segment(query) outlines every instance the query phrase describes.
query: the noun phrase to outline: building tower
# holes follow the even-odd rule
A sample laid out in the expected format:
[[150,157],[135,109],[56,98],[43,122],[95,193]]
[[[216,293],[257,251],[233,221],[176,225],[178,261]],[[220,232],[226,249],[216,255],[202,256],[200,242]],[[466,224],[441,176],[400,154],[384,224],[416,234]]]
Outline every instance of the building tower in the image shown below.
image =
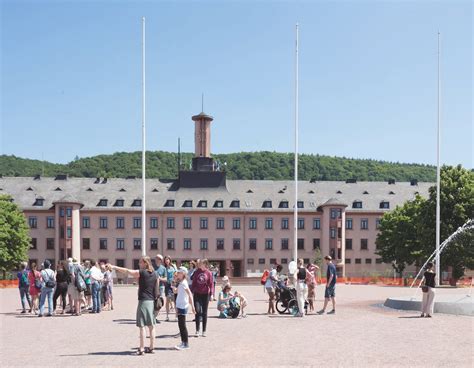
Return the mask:
[[194,136],[195,144],[195,157],[193,158],[192,165],[194,171],[215,171],[215,167],[214,162],[210,154],[210,142],[211,136],[210,125],[214,118],[202,112],[201,113],[192,117],[192,119],[195,123],[195,132]]

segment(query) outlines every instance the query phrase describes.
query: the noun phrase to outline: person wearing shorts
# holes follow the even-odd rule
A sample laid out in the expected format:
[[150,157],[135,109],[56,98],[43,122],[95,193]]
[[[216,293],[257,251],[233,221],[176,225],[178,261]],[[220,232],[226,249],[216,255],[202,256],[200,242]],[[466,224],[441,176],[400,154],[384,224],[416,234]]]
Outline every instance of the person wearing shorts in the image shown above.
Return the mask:
[[325,299],[323,309],[317,312],[319,314],[324,314],[327,306],[331,299],[333,309],[326,314],[335,314],[335,288],[337,279],[336,268],[332,262],[332,258],[329,255],[324,258],[327,265],[327,279],[325,291]]
[[282,267],[283,266],[279,265],[275,268],[272,268],[265,283],[265,288],[269,296],[269,300],[267,314],[275,314],[275,305],[274,301],[275,297],[275,288],[276,284],[278,281],[278,273],[282,271]]

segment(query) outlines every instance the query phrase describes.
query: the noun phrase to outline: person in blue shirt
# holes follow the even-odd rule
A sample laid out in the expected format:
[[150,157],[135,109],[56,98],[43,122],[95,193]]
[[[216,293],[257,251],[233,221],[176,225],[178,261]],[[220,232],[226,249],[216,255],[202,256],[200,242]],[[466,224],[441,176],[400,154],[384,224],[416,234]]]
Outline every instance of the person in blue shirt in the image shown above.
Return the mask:
[[329,255],[324,257],[325,261],[327,265],[327,273],[325,293],[325,299],[323,309],[317,312],[319,314],[323,314],[328,304],[329,300],[331,300],[333,309],[326,314],[335,314],[335,288],[337,279],[336,266],[332,263],[332,259]]
[[[157,254],[156,259],[155,257],[156,263],[156,267],[155,271],[157,278],[159,281],[159,293],[161,297],[162,297],[164,301],[166,296],[165,293],[165,287],[167,283],[167,272],[165,267],[163,264],[163,257],[161,254]],[[155,311],[155,315],[156,323],[160,323],[158,319],[158,311]]]

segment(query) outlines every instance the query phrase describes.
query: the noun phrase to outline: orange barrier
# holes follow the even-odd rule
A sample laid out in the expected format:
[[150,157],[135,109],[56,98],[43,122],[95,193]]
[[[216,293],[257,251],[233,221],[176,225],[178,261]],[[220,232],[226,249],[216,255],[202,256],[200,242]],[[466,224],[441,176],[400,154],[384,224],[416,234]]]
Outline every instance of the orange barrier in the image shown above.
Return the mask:
[[18,287],[18,280],[0,280],[0,288],[7,288]]

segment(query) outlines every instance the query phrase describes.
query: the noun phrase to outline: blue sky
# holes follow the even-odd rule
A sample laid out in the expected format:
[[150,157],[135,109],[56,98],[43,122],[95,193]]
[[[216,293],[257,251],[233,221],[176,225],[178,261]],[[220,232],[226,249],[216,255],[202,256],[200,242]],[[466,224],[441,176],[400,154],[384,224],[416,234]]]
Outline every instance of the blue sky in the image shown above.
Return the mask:
[[182,150],[193,151],[193,126],[191,116],[201,111],[201,92],[205,93],[205,111],[215,117],[212,128],[212,153],[267,150],[287,152],[293,150],[294,72],[294,24],[300,23],[300,152],[404,162],[436,163],[436,45],[438,28],[442,34],[442,162],[473,167],[473,75],[473,8],[470,1],[379,1],[375,2],[351,1],[171,1],[83,1],[23,1],[1,0],[1,153],[60,162],[80,157],[141,149],[141,16],[147,17],[147,141],[149,150],[177,150],[177,138],[182,137]]

